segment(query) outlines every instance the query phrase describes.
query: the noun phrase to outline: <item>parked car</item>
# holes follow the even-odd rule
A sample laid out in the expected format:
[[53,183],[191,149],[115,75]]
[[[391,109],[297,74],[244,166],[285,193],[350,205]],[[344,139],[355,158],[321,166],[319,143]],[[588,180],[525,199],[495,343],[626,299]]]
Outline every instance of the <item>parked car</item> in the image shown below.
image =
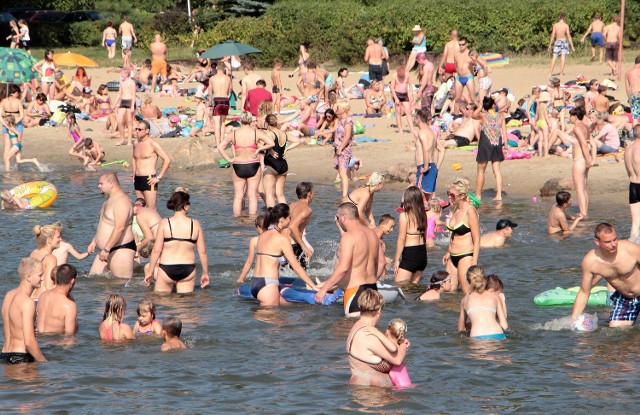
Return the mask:
[[68,14],[64,12],[52,11],[41,11],[34,14],[29,18],[28,22],[32,24],[45,23],[56,23],[61,22],[63,18]]
[[64,23],[72,23],[86,21],[96,21],[105,18],[99,11],[93,10],[81,10],[79,11],[75,11],[67,13],[61,21]]
[[45,10],[35,7],[30,7],[17,7],[7,8],[3,11],[9,13],[19,19],[27,19],[32,16],[36,12],[43,11]]

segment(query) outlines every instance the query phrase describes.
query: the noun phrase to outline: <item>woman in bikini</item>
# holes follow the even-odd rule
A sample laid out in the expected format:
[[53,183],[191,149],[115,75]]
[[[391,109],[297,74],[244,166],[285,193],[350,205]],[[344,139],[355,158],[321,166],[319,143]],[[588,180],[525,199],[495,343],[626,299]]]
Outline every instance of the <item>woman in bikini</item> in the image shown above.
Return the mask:
[[396,124],[397,122],[398,133],[403,133],[403,131],[401,119],[403,115],[406,116],[410,131],[413,136],[416,136],[412,115],[413,90],[411,76],[402,66],[398,66],[396,75],[391,82],[390,87],[394,105],[394,109],[396,114]]
[[38,93],[35,100],[31,101],[27,109],[23,123],[25,127],[32,127],[45,125],[51,116],[51,112],[49,107],[47,103],[47,96],[43,93]]
[[289,237],[281,232],[290,225],[291,219],[289,206],[283,203],[279,203],[273,207],[268,208],[263,223],[263,231],[258,238],[255,248],[256,260],[253,277],[250,282],[251,295],[260,302],[260,306],[276,306],[287,303],[280,295],[279,284],[279,268],[288,262],[292,270],[312,289],[317,291],[318,288],[299,263],[294,253]]
[[278,128],[278,122],[277,117],[273,114],[268,114],[265,119],[268,133],[273,134],[274,145],[267,153],[264,158],[264,166],[263,181],[266,198],[266,206],[269,207],[275,206],[277,199],[277,203],[286,203],[284,190],[288,169],[288,165],[285,154],[300,145],[300,140],[294,136],[290,137],[284,132]]
[[107,27],[103,30],[103,34],[102,38],[101,45],[103,45],[107,48],[108,54],[108,58],[112,60],[115,56],[116,46],[116,41],[118,33],[113,27],[113,23],[110,21],[107,22]]
[[11,115],[15,123],[15,129],[18,134],[18,141],[21,141],[24,128],[24,126],[22,122],[24,118],[24,109],[20,97],[21,91],[18,85],[9,85],[8,96],[0,101],[0,122],[2,122],[2,130],[4,145],[4,156],[5,168],[7,165],[7,156],[12,146],[12,141],[9,135],[9,130],[6,128],[5,121],[7,115]]
[[550,123],[548,106],[551,99],[550,94],[546,91],[541,91],[538,97],[536,105],[536,113],[535,122],[536,126],[539,130],[538,139],[538,155],[541,157],[547,157],[549,152],[550,130]]
[[395,279],[395,283],[418,283],[427,264],[427,251],[425,237],[426,233],[427,219],[422,191],[414,185],[405,190],[403,197],[403,203],[404,211],[400,213],[398,225],[398,236],[394,261]]
[[387,100],[383,89],[381,86],[381,82],[373,81],[371,84],[371,88],[365,92],[366,114],[382,114],[386,113],[386,105]]
[[448,252],[444,256],[442,261],[452,279],[451,284],[453,292],[457,292],[459,284],[464,294],[468,292],[469,288],[465,276],[470,266],[477,264],[480,247],[480,231],[478,215],[476,210],[468,200],[469,186],[468,181],[458,178],[450,185],[447,193],[452,207],[452,213],[446,224],[447,229],[452,232]]
[[566,130],[565,113],[566,101],[564,92],[560,90],[561,83],[560,79],[554,76],[551,80],[551,84],[552,88],[550,92],[552,100],[552,107],[558,112],[558,116],[560,121],[560,128],[563,132]]
[[190,210],[190,196],[187,192],[178,191],[173,194],[167,203],[167,208],[175,213],[171,218],[163,219],[158,226],[153,249],[150,259],[150,265],[145,278],[145,284],[150,285],[158,264],[157,274],[154,288],[154,292],[172,292],[174,286],[177,293],[189,293],[194,291],[196,276],[195,249],[200,257],[202,272],[199,287],[204,288],[209,284],[208,261],[203,231],[199,221],[188,217]]
[[487,277],[483,268],[479,266],[475,265],[470,267],[466,274],[466,278],[469,284],[470,290],[461,301],[458,325],[458,332],[466,331],[466,325],[468,320],[470,324],[470,337],[479,340],[502,340],[506,338],[504,331],[508,329],[508,325],[505,310],[502,302],[497,294],[486,289],[487,285]]
[[323,144],[322,142],[317,144],[322,145],[328,144],[333,142],[333,137],[336,130],[337,124],[337,118],[334,110],[330,108],[325,111],[323,119],[318,127],[314,136],[318,140],[324,140]]
[[[261,180],[259,154],[262,151],[270,149],[274,146],[272,135],[251,127],[253,116],[250,112],[244,111],[240,114],[241,127],[226,136],[218,145],[217,149],[225,160],[232,165],[233,171],[232,176],[234,188],[233,215],[241,216],[245,193],[249,201],[249,215],[256,215],[258,206],[258,187]],[[228,156],[226,149],[231,143],[233,146],[235,155],[233,159]]]
[[347,338],[346,347],[351,374],[349,384],[366,386],[389,387],[393,386],[389,373],[392,365],[401,365],[411,344],[405,339],[400,345],[388,339],[386,335],[378,330],[375,326],[380,321],[385,300],[379,292],[367,288],[360,296],[358,300],[358,306],[360,313],[360,317],[354,324]]
[[299,45],[299,58],[297,63],[297,67],[294,71],[289,74],[289,78],[293,78],[296,73],[300,73],[300,76],[306,75],[308,67],[307,66],[310,60],[310,55],[308,51],[309,46],[309,42],[304,42]]
[[42,262],[43,268],[43,279],[40,287],[36,288],[30,297],[35,300],[45,291],[55,286],[55,271],[58,265],[57,258],[52,252],[59,247],[62,240],[61,231],[62,227],[59,221],[52,224],[42,226],[38,225],[33,227],[33,232],[36,238],[37,248],[31,252],[30,257]]
[[477,101],[482,102],[485,96],[489,95],[492,84],[492,80],[489,78],[489,74],[491,71],[487,64],[485,60],[479,57],[478,51],[474,49],[469,52],[469,56],[473,70],[474,75],[478,78],[478,94]]
[[40,84],[42,92],[50,99],[54,99],[55,90],[54,83],[56,82],[55,73],[57,71],[58,67],[53,60],[54,51],[49,49],[45,51],[44,58],[38,62],[32,67],[33,71],[40,73],[41,77],[41,83]]
[[120,294],[110,294],[105,303],[105,310],[103,316],[103,320],[99,327],[99,334],[102,341],[109,342],[135,339],[134,338],[134,333],[130,326],[122,322],[126,308],[126,300]]
[[117,122],[111,103],[109,92],[107,85],[103,84],[97,88],[96,98],[97,108],[92,117],[97,118],[107,117],[107,119],[104,132],[108,134],[117,133],[116,129],[117,127]]

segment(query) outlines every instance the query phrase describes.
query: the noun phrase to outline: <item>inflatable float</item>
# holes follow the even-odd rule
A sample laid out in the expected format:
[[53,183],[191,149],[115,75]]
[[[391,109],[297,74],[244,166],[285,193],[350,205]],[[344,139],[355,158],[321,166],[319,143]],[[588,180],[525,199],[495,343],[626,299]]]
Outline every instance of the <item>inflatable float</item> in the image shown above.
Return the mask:
[[50,207],[56,199],[58,194],[56,187],[52,183],[44,181],[34,181],[32,182],[27,182],[15,187],[8,192],[12,195],[11,196],[26,200],[26,202],[21,208],[25,209],[46,208]]
[[509,58],[505,57],[501,54],[497,53],[484,53],[480,54],[480,58],[484,59],[489,67],[499,67],[504,66],[509,64]]
[[[400,288],[398,287],[381,283],[377,283],[378,290],[385,300],[385,303],[393,303],[399,301],[399,298],[405,298],[404,294]],[[280,288],[289,287],[306,288],[305,282],[298,278],[292,277],[279,277],[280,284]],[[253,301],[258,301],[251,295],[250,288],[250,284],[244,284],[236,290],[236,295],[240,298]],[[336,302],[342,302],[341,300]]]
[[[534,303],[539,306],[565,306],[573,305],[580,287],[573,287],[566,289],[559,287],[540,293],[534,297]],[[593,306],[603,306],[607,305],[609,294],[605,286],[598,286],[592,288],[587,304]]]

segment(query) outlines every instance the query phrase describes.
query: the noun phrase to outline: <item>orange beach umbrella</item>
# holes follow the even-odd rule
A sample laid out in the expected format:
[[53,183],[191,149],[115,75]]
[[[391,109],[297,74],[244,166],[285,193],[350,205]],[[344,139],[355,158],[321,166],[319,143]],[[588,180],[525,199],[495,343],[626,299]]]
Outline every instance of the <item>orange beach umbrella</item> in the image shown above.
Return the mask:
[[67,53],[55,54],[53,60],[57,65],[71,67],[71,66],[90,67],[97,67],[99,66],[96,62],[89,58],[79,54],[69,52],[65,52]]

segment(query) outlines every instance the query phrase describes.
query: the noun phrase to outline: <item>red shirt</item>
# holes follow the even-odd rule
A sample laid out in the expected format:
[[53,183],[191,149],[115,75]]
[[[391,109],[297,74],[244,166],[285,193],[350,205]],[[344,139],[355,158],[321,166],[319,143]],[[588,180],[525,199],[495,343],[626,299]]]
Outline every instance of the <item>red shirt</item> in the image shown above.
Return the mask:
[[251,112],[254,116],[258,117],[258,109],[260,105],[263,101],[268,101],[272,102],[273,100],[272,94],[264,88],[260,87],[248,91],[245,102],[244,110]]

